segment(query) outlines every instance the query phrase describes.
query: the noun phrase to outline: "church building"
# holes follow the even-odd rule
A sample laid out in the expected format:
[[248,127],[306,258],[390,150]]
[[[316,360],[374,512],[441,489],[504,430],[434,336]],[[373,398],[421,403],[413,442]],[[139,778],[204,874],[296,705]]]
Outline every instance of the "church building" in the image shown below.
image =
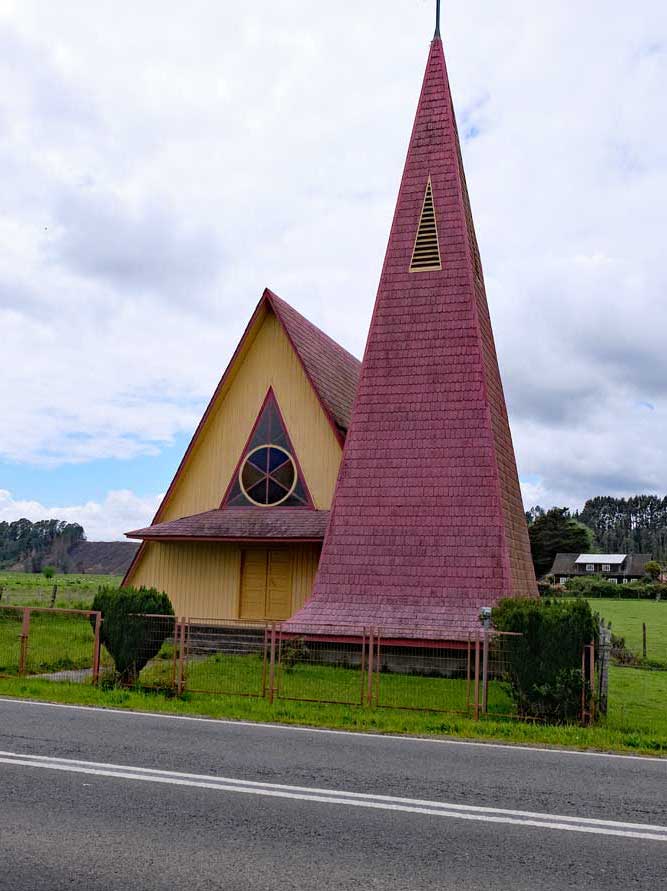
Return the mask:
[[443,49],[438,27],[431,47],[362,364],[273,293],[265,291],[151,526],[127,534],[143,542],[124,583],[157,587],[170,595],[177,615],[193,618],[239,619],[292,619],[287,626],[300,631],[325,625],[375,625],[393,628],[439,627],[464,633],[479,626],[479,611],[505,596],[537,594],[526,524]]

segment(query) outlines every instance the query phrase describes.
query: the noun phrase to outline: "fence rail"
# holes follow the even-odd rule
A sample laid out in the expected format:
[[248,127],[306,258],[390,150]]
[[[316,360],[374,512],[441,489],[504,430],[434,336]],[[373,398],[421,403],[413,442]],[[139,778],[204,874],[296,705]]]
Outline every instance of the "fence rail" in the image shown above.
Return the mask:
[[[131,617],[125,632],[135,643],[132,660],[120,667],[122,683],[172,692],[262,698],[272,703],[283,701],[317,702],[363,708],[398,709],[464,715],[475,719],[519,717],[509,690],[509,655],[512,641],[521,635],[475,630],[394,627],[322,626],[299,629],[290,624],[139,615]],[[105,647],[101,613],[92,611],[0,606],[0,676],[31,676],[48,680],[96,684],[115,667]],[[592,688],[596,682],[593,646],[582,653],[582,670]],[[582,721],[594,718],[586,696],[582,696]]]

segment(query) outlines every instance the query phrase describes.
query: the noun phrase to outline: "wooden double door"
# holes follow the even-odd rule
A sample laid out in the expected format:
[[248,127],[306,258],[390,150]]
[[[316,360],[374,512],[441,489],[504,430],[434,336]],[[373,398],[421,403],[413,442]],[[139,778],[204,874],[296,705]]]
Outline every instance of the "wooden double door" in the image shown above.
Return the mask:
[[246,619],[262,619],[281,620],[289,618],[292,613],[292,551],[288,548],[251,548],[241,551],[240,617]]

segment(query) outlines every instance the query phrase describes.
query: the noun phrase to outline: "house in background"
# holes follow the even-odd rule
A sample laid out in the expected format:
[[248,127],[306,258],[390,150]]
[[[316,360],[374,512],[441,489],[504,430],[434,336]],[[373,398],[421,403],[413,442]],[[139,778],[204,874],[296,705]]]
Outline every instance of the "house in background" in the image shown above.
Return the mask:
[[613,583],[622,584],[642,580],[645,576],[645,565],[652,560],[651,554],[592,554],[558,553],[555,558],[553,565],[549,573],[554,579],[556,584],[563,585],[571,578],[598,575]]

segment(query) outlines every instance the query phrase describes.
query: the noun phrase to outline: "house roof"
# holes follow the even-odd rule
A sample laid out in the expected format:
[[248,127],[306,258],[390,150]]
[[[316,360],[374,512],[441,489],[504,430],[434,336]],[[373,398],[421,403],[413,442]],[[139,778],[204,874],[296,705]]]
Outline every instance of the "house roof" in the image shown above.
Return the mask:
[[[555,556],[553,565],[548,574],[553,576],[581,573],[581,565],[588,563],[598,564],[607,563],[613,566],[618,555],[581,555],[577,553],[559,553]],[[645,566],[652,558],[651,554],[626,554],[622,574],[628,576],[636,576],[640,577],[645,574]],[[581,557],[587,557],[585,561],[579,562]]]
[[240,540],[269,541],[322,541],[330,512],[303,508],[263,508],[243,507],[217,509],[171,521],[157,524],[126,533],[126,537],[146,541],[236,541]]
[[[356,400],[346,441],[330,521],[312,597],[294,618],[294,624],[354,621],[361,624],[479,627],[478,609],[511,594],[538,596],[512,443],[494,344],[441,39],[432,43],[371,324]],[[438,262],[411,273],[417,233],[423,216],[436,220]],[[430,181],[434,208],[424,199]]]
[[294,348],[325,410],[338,429],[344,432],[348,429],[359,379],[361,365],[360,361],[283,300],[267,289],[263,295],[275,312]]
[[580,564],[586,564],[590,563],[597,564],[611,564],[618,565],[624,562],[627,556],[626,554],[581,554],[576,558],[575,563]]

